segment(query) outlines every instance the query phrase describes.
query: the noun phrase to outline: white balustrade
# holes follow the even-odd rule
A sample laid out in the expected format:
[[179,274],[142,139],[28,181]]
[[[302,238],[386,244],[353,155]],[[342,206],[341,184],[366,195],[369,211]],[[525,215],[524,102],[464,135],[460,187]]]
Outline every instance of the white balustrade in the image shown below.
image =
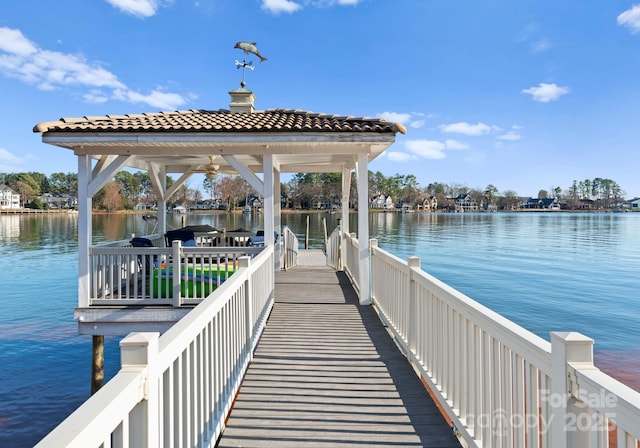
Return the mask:
[[[636,447],[640,438],[640,394],[600,371],[593,365],[592,340],[576,333],[551,333],[553,344],[546,341],[478,303],[421,270],[419,258],[413,257],[406,262],[378,247],[374,239],[371,245],[371,278],[373,302],[383,320],[432,393],[461,438],[468,446],[501,447]],[[358,265],[347,253],[347,271]],[[352,237],[348,237],[347,247],[355,244]],[[359,277],[350,275],[353,281]]]
[[298,260],[299,242],[297,236],[286,225],[283,228],[283,238],[282,238],[284,245],[283,255],[284,261],[283,265],[285,270],[294,267],[298,264]]
[[342,242],[341,233],[341,225],[338,225],[328,237],[326,247],[327,265],[333,268],[338,270],[342,269],[341,250],[341,240]]
[[168,248],[158,247],[92,246],[89,251],[90,267],[90,305],[170,305],[179,306],[199,303],[204,299],[233,273],[239,257],[248,255],[255,256],[262,248],[240,247],[183,247],[180,241],[174,241],[174,246]]
[[110,381],[39,443],[36,448],[71,447],[86,448],[97,447],[213,447],[224,426],[225,422],[274,300],[274,255],[272,246],[253,257],[239,257],[237,271],[214,292],[162,335],[155,333],[132,333],[121,342],[122,369]]
[[343,232],[344,243],[342,246],[345,252],[341,258],[343,259],[343,268],[345,272],[350,279],[352,284],[358,293],[358,295],[360,290],[358,285],[359,279],[360,264],[359,259],[359,245],[355,233],[350,234]]

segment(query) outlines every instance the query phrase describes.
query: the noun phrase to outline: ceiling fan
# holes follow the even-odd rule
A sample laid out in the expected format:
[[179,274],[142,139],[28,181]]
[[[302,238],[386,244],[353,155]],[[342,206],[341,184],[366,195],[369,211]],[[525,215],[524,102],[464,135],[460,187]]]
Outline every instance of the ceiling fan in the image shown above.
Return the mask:
[[214,163],[213,158],[213,156],[209,156],[210,160],[210,163],[206,165],[206,169],[205,176],[207,179],[211,181],[217,177],[218,171],[220,167],[219,165]]

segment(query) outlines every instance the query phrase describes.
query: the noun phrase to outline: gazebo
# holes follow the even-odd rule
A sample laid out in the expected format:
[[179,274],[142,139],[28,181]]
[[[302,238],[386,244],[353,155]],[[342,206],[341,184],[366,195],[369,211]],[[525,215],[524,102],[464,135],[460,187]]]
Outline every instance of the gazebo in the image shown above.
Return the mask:
[[[42,134],[42,142],[72,150],[78,160],[79,258],[78,318],[81,324],[90,322],[90,250],[92,246],[92,197],[123,168],[147,170],[158,199],[158,231],[161,235],[167,231],[166,219],[167,201],[194,173],[233,173],[241,176],[264,197],[264,245],[274,245],[274,232],[280,231],[280,177],[282,173],[313,172],[342,173],[342,228],[349,229],[349,196],[351,172],[354,168],[357,176],[359,261],[360,304],[370,304],[369,277],[368,181],[368,164],[392,144],[397,132],[406,133],[402,125],[381,119],[335,115],[283,109],[256,110],[254,93],[244,87],[229,92],[231,99],[228,110],[189,110],[169,112],[65,118],[36,125],[34,131]],[[168,188],[165,181],[167,174],[176,174],[179,178]],[[119,311],[112,310],[114,319],[118,319]],[[274,269],[280,268],[276,260]],[[88,327],[83,332],[92,333]]]

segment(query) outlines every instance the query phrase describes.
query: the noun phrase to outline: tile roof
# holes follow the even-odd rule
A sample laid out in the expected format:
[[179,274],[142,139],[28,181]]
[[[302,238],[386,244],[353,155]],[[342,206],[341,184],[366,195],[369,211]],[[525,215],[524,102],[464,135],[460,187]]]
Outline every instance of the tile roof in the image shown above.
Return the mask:
[[407,133],[403,125],[376,118],[343,116],[309,112],[300,110],[270,109],[251,113],[233,113],[227,110],[195,110],[121,115],[87,116],[80,118],[62,118],[58,121],[44,122],[35,126],[33,131],[42,133],[49,132],[168,132],[338,132]]

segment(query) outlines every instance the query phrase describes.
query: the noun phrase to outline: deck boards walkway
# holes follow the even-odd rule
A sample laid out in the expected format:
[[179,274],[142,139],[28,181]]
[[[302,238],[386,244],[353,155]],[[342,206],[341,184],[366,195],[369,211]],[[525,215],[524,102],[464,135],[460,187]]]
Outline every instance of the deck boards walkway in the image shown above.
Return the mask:
[[297,268],[276,274],[276,302],[218,447],[294,447],[393,446],[459,447],[460,445],[421,383],[384,328],[371,307],[358,305],[357,297],[345,275],[326,267],[315,266]]

